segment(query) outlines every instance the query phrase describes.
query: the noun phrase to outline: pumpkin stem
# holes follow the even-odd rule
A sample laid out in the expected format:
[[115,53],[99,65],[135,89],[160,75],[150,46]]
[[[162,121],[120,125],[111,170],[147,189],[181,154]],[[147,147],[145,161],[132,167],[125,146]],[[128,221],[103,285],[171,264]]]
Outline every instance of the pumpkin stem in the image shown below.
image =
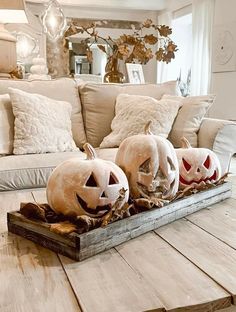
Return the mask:
[[92,160],[98,157],[97,156],[95,149],[89,144],[89,143],[85,143],[83,146],[83,148],[87,156],[87,160]]
[[144,133],[147,135],[153,135],[153,132],[152,134],[150,127],[151,129],[152,122],[150,119],[146,125],[145,125],[144,129]]
[[191,146],[188,140],[184,137],[181,138],[182,148],[186,148],[187,149],[191,148]]

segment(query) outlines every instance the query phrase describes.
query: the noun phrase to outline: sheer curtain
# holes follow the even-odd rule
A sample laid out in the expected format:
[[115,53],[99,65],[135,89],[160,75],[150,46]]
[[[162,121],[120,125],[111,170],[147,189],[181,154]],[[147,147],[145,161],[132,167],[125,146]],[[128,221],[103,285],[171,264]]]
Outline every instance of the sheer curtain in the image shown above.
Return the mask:
[[[157,83],[160,83],[168,80],[168,64],[167,64],[163,62],[158,62],[157,65]],[[172,25],[172,12],[170,12],[168,11],[158,16],[158,24],[161,25],[167,25],[171,27]]]
[[211,76],[211,56],[212,36],[213,30],[214,8],[214,4],[215,0],[192,0],[192,22],[193,48],[191,76],[191,95],[197,95],[206,94],[209,92]]

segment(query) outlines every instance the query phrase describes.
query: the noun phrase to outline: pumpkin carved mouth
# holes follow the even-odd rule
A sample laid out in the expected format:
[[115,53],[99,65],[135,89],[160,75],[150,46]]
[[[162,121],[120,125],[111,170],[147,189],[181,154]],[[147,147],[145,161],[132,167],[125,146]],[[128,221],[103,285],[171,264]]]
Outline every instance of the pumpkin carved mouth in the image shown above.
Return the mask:
[[78,201],[78,202],[85,212],[88,214],[95,216],[99,215],[99,217],[102,217],[108,213],[111,209],[112,208],[111,205],[97,206],[95,209],[91,208],[88,207],[86,202],[77,194],[76,193],[76,197]]
[[196,180],[186,181],[180,174],[180,182],[183,184],[187,185],[191,185],[193,183],[200,184],[202,182],[206,182],[210,181],[208,182],[216,181],[217,177],[217,174],[216,169],[211,177],[208,177],[204,179],[202,178],[198,180]]

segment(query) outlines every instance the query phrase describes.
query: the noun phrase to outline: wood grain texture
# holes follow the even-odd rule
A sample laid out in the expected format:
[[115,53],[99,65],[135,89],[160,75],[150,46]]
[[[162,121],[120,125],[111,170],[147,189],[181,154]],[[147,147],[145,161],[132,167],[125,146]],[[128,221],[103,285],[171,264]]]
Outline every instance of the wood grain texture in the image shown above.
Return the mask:
[[146,311],[148,310],[157,312],[164,311],[163,305],[158,298],[158,294],[154,291],[152,287],[146,283],[146,279],[140,274],[125,262],[123,258],[113,249],[79,263],[74,262],[66,257],[60,256],[62,262],[69,279],[80,302],[83,311],[90,312],[118,312],[122,311],[129,312]]
[[236,249],[236,200],[231,198],[231,199],[226,200],[222,203],[214,205],[213,207],[209,207],[209,209],[205,209],[200,212],[195,213],[187,217],[187,221],[188,220],[195,224],[202,229],[208,232],[221,240],[235,249]]
[[231,307],[219,310],[218,312],[236,312],[236,306],[231,306]]
[[0,235],[0,295],[1,293],[0,308],[1,312],[9,311],[14,312],[22,311],[26,312],[35,311],[68,311],[75,312],[80,311],[78,304],[57,256],[51,252],[15,235],[5,234]]
[[[216,187],[184,198],[171,203],[161,208],[150,210],[110,224],[104,228],[99,228],[78,236],[79,253],[74,252],[75,256],[72,259],[79,260],[83,260],[120,244],[154,229],[156,229],[161,226],[167,224],[192,213],[227,198],[231,195],[231,183],[226,183]],[[38,192],[32,193],[37,201],[42,203],[46,201],[45,194]],[[61,248],[57,248],[57,246],[53,246],[52,250],[59,252],[61,252]],[[70,255],[72,253],[65,253],[64,248],[62,254]]]
[[18,207],[21,201],[32,201],[33,199],[31,192],[11,192],[0,194],[1,205],[0,214],[0,307],[0,312],[26,312],[39,311],[62,312],[66,311],[77,312],[81,311],[78,304],[77,300],[69,283],[66,275],[56,254],[16,235],[6,233],[6,228],[7,224],[6,219],[7,212],[14,210]]
[[0,192],[0,233],[3,233],[7,231],[7,212],[13,211],[17,209],[20,207],[20,203],[24,201],[32,201],[33,199],[32,195],[30,191],[13,191],[11,192]]
[[228,291],[232,296],[235,304],[236,302],[236,264],[236,251],[230,247],[209,234],[187,220],[179,220],[171,225],[170,227],[164,227],[155,231],[159,236],[166,240],[169,244],[175,248],[188,259],[192,262]]
[[[218,309],[230,306],[230,295],[211,279],[163,240],[154,233],[150,232],[140,237],[126,243],[116,248],[121,255],[133,269],[145,279],[147,284],[154,289],[157,295],[164,304],[167,311],[200,311],[214,311]],[[166,227],[173,227],[171,225]]]

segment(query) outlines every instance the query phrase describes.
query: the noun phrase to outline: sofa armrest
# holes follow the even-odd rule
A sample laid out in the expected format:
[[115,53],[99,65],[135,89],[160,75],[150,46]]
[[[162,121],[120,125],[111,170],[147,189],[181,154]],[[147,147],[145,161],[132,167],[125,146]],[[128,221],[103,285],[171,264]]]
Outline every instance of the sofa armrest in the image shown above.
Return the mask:
[[198,146],[208,148],[212,150],[216,153],[220,160],[222,168],[222,174],[228,172],[232,155],[236,154],[236,123],[232,121],[222,120],[217,119],[205,118],[202,123],[198,135]]

